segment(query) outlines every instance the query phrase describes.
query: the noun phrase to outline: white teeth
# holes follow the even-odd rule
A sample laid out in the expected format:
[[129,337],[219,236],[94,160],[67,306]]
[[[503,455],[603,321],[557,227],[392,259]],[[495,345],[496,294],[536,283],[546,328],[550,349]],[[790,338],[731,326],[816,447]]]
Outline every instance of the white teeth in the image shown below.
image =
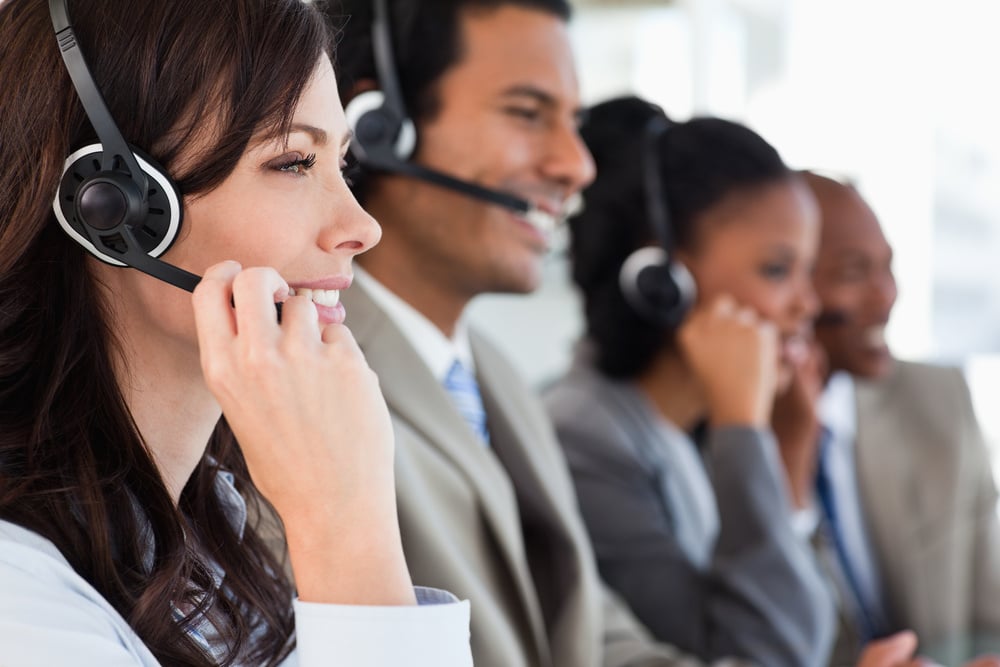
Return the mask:
[[313,290],[312,300],[319,305],[330,307],[336,306],[339,302],[339,290]]
[[565,201],[562,208],[563,209],[562,218],[568,218],[573,217],[583,212],[585,205],[584,198],[580,192],[575,192]]
[[554,231],[560,222],[560,219],[546,212],[536,209],[532,209],[524,216],[525,220],[544,235],[549,235]]
[[886,345],[885,332],[885,327],[880,325],[868,328],[864,334],[864,339],[867,344],[872,347],[882,347]]
[[296,295],[296,291],[295,288],[289,287],[289,296],[294,296]]
[[336,306],[339,302],[339,290],[328,290],[304,288],[299,288],[290,290],[290,295],[294,296],[296,295],[305,297],[311,300],[315,303],[322,306],[331,307]]

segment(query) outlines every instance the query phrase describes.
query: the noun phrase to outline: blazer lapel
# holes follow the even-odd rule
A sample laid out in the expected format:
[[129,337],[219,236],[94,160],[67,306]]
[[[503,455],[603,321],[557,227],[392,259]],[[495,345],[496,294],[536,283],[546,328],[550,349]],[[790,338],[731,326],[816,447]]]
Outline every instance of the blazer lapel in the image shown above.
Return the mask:
[[481,372],[481,389],[489,420],[491,440],[506,468],[517,481],[517,493],[524,525],[531,542],[527,547],[537,592],[546,619],[532,618],[540,633],[548,626],[553,643],[560,637],[569,638],[568,645],[580,647],[582,633],[594,642],[592,653],[598,651],[603,625],[597,591],[585,585],[589,581],[597,581],[595,563],[582,560],[579,555],[589,553],[590,547],[574,501],[575,495],[569,473],[548,418],[530,391],[492,347],[479,336],[473,335],[471,341],[477,367]]
[[[355,286],[342,295],[348,314],[348,324],[374,372],[379,376],[381,389],[391,412],[416,432],[425,444],[436,448],[468,477],[470,485],[479,495],[481,512],[494,533],[536,633],[544,647],[544,627],[530,573],[525,566],[526,560],[516,493],[510,477],[492,450],[477,438],[451,402],[446,392],[397,326],[360,287]],[[493,418],[487,405],[488,425]]]
[[897,404],[899,391],[894,386],[894,377],[881,383],[856,383],[857,426],[856,465],[858,483],[862,506],[869,525],[869,536],[874,545],[887,598],[887,610],[894,626],[913,621],[899,617],[901,610],[924,607],[913,602],[924,596],[925,574],[915,567],[914,559],[904,555],[916,548],[913,531],[906,529],[912,522],[900,518],[909,518],[921,511],[923,500],[918,482],[914,477],[912,466],[912,453],[906,449],[913,444],[905,422],[906,414]]
[[[478,336],[473,336],[471,341],[477,366],[482,372],[480,386],[489,419],[490,434],[497,436],[499,453],[513,477],[519,480],[518,494],[534,511],[544,514],[555,525],[563,524],[558,517],[573,508],[562,507],[559,498],[566,494],[553,494],[553,487],[560,484],[571,485],[569,477],[561,474],[565,468],[553,462],[546,454],[549,448],[534,446],[540,438],[555,438],[546,432],[548,422],[534,423],[523,407],[521,397],[513,395],[512,388],[502,381],[502,376],[510,371],[506,368],[498,369],[495,354]],[[543,469],[546,475],[544,480],[538,476]]]

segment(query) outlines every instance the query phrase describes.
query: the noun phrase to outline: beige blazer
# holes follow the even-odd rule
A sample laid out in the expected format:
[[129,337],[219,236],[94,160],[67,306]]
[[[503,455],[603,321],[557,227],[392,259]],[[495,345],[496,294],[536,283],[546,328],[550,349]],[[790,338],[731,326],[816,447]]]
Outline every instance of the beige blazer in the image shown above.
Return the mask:
[[342,294],[351,329],[379,378],[396,430],[396,470],[399,518],[407,562],[415,584],[442,588],[472,602],[472,649],[477,667],[585,667],[639,665],[688,665],[673,650],[651,642],[647,632],[599,580],[564,459],[540,402],[494,347],[473,332],[471,342],[492,443],[488,448],[476,438],[405,336],[358,285]]
[[1000,525],[997,514],[997,492],[987,449],[975,417],[967,385],[958,369],[897,361],[890,376],[879,382],[857,382],[858,433],[856,462],[861,502],[883,581],[887,611],[896,629],[911,628],[919,634],[922,652],[945,665],[960,665],[966,658],[986,650],[1000,650]]

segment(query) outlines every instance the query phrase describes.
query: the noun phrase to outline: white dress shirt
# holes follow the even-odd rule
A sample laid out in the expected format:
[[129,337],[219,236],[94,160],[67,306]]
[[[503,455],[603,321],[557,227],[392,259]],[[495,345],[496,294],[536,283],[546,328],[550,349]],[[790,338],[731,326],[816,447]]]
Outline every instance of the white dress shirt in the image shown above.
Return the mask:
[[[443,383],[447,374],[456,359],[460,361],[470,373],[475,374],[475,366],[468,334],[468,326],[463,316],[456,325],[454,336],[450,339],[435,325],[421,313],[383,285],[369,273],[355,263],[354,270],[354,282],[368,293],[375,302],[392,320],[415,349],[439,383]],[[350,315],[348,311],[346,324],[350,328]]]

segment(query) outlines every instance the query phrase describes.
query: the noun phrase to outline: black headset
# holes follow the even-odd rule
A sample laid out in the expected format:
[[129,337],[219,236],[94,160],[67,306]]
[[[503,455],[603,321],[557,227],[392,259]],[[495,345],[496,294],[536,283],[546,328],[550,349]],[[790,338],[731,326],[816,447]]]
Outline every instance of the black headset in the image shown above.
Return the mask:
[[388,7],[385,0],[373,0],[374,13],[372,21],[372,48],[378,83],[381,89],[363,92],[351,100],[345,109],[346,118],[354,133],[351,150],[360,162],[374,166],[409,160],[416,146],[416,127],[406,111],[398,78],[395,69]]
[[359,94],[349,102],[345,110],[346,119],[354,134],[350,150],[361,166],[369,170],[403,174],[491,203],[525,214],[530,215],[534,209],[530,202],[512,194],[495,190],[410,162],[417,140],[415,125],[407,113],[396,68],[390,27],[391,21],[387,0],[373,0],[372,39],[373,56],[380,90],[367,91]]
[[619,272],[619,286],[626,300],[635,311],[647,320],[671,328],[678,326],[694,303],[697,292],[696,284],[689,270],[680,262],[673,259],[673,237],[668,205],[662,183],[662,171],[659,151],[664,137],[672,124],[660,110],[656,108],[656,113],[647,123],[641,136],[642,166],[642,182],[646,216],[657,243],[636,249],[624,261]]
[[60,52],[87,116],[97,134],[99,142],[79,149],[66,158],[63,173],[52,207],[58,222],[70,237],[102,261],[117,266],[129,266],[191,292],[200,280],[198,276],[156,259],[172,245],[180,231],[182,219],[182,200],[178,189],[164,169],[145,153],[128,144],[114,121],[94,80],[78,44],[69,16],[66,0],[49,0],[50,12]]

